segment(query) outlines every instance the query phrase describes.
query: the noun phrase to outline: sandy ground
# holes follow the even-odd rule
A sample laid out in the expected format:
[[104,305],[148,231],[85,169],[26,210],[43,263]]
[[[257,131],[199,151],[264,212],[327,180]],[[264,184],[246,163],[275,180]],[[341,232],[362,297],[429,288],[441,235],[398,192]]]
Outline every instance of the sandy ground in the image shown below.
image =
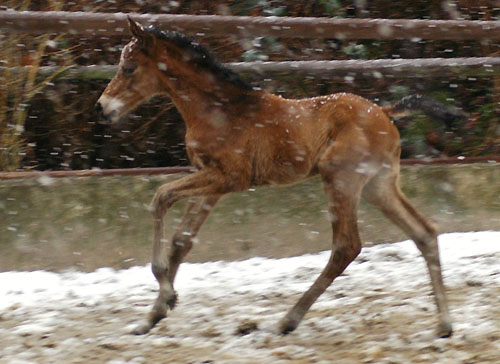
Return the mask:
[[[217,262],[182,265],[176,285],[180,298],[177,308],[147,336],[133,336],[128,333],[135,323],[146,314],[155,295],[156,284],[148,267],[135,267],[125,270],[101,269],[91,273],[69,271],[60,273],[43,272],[0,272],[0,363],[24,364],[33,363],[373,363],[500,363],[500,232],[447,234],[440,236],[441,253],[455,330],[454,337],[447,339],[437,339],[434,335],[436,320],[435,309],[423,261],[411,241],[365,248],[359,257],[313,306],[297,330],[285,337],[273,333],[274,326],[317,276],[328,258],[328,252],[278,260],[259,258],[238,262]],[[238,329],[251,328],[255,323],[258,327],[245,336]]]

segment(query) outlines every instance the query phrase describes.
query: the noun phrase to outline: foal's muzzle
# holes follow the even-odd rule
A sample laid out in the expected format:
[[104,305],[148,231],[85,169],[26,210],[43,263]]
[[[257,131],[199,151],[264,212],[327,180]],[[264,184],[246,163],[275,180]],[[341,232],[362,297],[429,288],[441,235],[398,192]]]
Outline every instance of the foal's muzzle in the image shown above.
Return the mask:
[[103,106],[100,101],[97,101],[95,105],[95,109],[98,115],[99,119],[105,122],[106,123],[110,123],[114,121],[116,113],[116,111],[114,110],[107,114],[105,114]]

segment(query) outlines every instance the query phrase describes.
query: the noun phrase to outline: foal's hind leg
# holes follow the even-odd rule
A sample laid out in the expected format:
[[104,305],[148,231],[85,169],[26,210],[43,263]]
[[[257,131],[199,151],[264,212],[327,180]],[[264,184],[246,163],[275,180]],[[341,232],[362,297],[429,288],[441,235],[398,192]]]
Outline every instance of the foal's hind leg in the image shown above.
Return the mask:
[[173,283],[179,266],[183,259],[191,249],[193,244],[193,240],[215,204],[216,204],[220,197],[219,195],[190,200],[185,214],[171,241],[170,251],[167,253],[166,239],[163,227],[163,218],[155,220],[154,238],[152,270],[159,284],[159,293],[154,305],[146,321],[134,329],[133,333],[138,335],[147,333],[153,327],[162,319],[166,317],[168,307],[172,310],[176,303],[177,297],[173,287]]
[[382,212],[393,222],[397,225],[413,239],[425,259],[430,276],[436,303],[439,314],[439,323],[437,333],[439,337],[449,337],[452,333],[452,328],[442,276],[437,240],[437,231],[433,225],[424,217],[417,212],[400,189],[397,183],[399,172],[399,167],[394,167],[394,169],[384,169],[366,186],[363,192],[363,197],[368,201],[381,209]]
[[[333,233],[333,241],[331,254],[328,263],[320,275],[313,284],[281,321],[278,328],[281,333],[285,334],[295,329],[311,306],[333,281],[337,277],[341,274],[350,263],[354,260],[361,250],[361,244],[357,224],[357,207],[362,189],[367,180],[367,176],[355,172],[355,168],[350,161],[347,165],[342,163],[337,164],[326,161],[320,169],[328,201]],[[336,155],[333,149],[331,155]]]

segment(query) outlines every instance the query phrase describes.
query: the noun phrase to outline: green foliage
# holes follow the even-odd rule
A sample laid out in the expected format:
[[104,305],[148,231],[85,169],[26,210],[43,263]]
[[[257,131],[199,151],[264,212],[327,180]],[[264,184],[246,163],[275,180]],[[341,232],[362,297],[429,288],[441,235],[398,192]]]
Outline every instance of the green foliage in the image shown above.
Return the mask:
[[267,16],[285,16],[287,15],[285,6],[274,6],[274,1],[258,0],[241,0],[237,1],[233,1],[230,7],[232,15],[249,15],[258,8],[262,9],[262,15]]
[[267,1],[263,0],[238,0],[240,1],[233,1],[230,7],[232,15],[233,14],[242,16],[243,15],[247,15],[256,7],[263,4],[267,4]]
[[402,85],[394,85],[389,87],[389,92],[390,90],[392,101],[396,101],[410,94],[410,90],[408,86]]
[[338,11],[343,8],[342,7],[340,0],[319,0],[319,4],[323,6],[324,8],[325,13],[330,17],[338,16],[343,17],[344,13]]
[[362,44],[350,43],[350,44],[342,49],[344,53],[348,56],[353,59],[368,59],[369,57],[369,51],[366,46]]

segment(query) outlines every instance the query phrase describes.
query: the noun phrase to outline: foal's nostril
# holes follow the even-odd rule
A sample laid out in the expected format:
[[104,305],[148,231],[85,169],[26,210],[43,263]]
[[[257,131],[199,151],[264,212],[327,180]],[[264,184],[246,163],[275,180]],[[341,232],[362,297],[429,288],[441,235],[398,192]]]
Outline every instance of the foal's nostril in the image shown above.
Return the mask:
[[103,111],[103,110],[102,106],[100,102],[97,102],[95,106],[95,108],[98,114],[102,115]]

